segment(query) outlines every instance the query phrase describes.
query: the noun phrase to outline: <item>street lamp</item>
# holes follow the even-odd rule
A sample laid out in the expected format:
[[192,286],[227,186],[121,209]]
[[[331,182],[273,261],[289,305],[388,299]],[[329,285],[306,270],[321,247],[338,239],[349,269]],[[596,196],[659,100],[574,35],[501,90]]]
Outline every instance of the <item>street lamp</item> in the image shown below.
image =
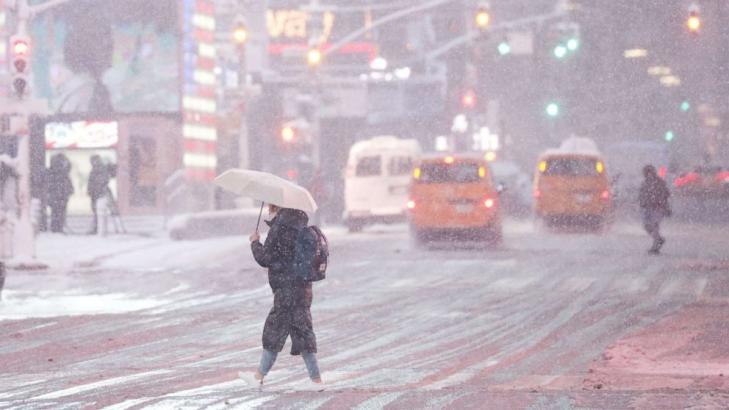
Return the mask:
[[233,39],[235,43],[239,46],[241,46],[245,44],[248,38],[248,31],[246,26],[243,21],[238,21],[234,30],[233,31]]
[[475,22],[477,27],[481,30],[485,30],[489,25],[491,21],[491,16],[488,10],[484,8],[482,8],[477,11],[475,18]]
[[293,127],[289,125],[282,127],[281,134],[281,138],[284,143],[292,143],[296,137],[296,133]]
[[321,63],[323,59],[323,55],[320,49],[315,47],[316,48],[310,48],[307,53],[306,57],[309,67],[314,68],[318,67]]

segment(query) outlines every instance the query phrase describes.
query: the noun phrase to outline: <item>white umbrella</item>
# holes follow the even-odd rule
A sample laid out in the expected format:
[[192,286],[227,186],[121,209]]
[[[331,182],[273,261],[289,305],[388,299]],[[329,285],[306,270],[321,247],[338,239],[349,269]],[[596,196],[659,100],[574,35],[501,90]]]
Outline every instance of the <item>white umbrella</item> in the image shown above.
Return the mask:
[[[284,208],[294,208],[311,214],[317,211],[317,205],[309,192],[304,188],[290,181],[269,173],[243,169],[230,169],[215,178],[214,183],[219,186],[235,194],[247,197]],[[262,203],[261,212],[263,207]]]

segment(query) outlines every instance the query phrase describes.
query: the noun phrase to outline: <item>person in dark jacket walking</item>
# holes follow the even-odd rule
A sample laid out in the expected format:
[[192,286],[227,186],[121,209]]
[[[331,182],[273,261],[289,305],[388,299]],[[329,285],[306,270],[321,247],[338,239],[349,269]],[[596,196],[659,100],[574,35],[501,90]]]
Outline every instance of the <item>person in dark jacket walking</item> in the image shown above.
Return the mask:
[[60,153],[55,155],[51,158],[50,165],[47,171],[47,186],[48,204],[51,209],[51,232],[62,233],[64,229],[66,218],[67,205],[70,197],[74,192],[74,188],[69,174],[71,167],[70,162],[64,154]]
[[274,296],[273,305],[265,322],[262,337],[263,351],[259,367],[254,375],[240,374],[248,383],[263,384],[264,378],[272,367],[279,352],[283,350],[286,339],[290,336],[292,341],[291,355],[302,355],[310,378],[314,383],[321,384],[322,382],[316,357],[317,347],[310,309],[313,295],[311,282],[302,281],[294,276],[292,269],[295,245],[299,231],[307,226],[308,218],[304,211],[269,205],[269,214],[273,220],[266,222],[270,227],[265,244],[261,244],[258,232],[253,233],[250,237],[252,253],[257,263],[268,270],[268,280]]
[[98,229],[98,225],[97,204],[98,200],[105,196],[109,190],[108,184],[110,183],[111,175],[108,166],[104,163],[99,155],[93,155],[90,159],[92,167],[89,176],[87,187],[87,193],[91,200],[91,206],[94,218],[93,217],[92,227],[88,234],[96,234]]
[[643,222],[645,230],[653,239],[653,244],[649,252],[657,255],[665,242],[665,238],[660,235],[660,224],[663,218],[671,215],[671,210],[669,202],[670,192],[665,182],[658,175],[654,166],[650,165],[646,165],[643,169],[644,179],[639,192],[639,205],[641,209]]

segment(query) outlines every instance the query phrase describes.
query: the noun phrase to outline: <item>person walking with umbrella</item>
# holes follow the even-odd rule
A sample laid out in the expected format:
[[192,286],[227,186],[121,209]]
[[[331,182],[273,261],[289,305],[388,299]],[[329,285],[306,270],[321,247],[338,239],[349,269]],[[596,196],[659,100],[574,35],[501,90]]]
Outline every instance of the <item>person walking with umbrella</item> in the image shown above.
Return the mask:
[[269,215],[273,219],[266,221],[270,228],[264,245],[260,241],[260,236],[257,231],[250,235],[252,254],[259,265],[268,269],[268,280],[274,296],[273,305],[266,319],[262,337],[263,351],[259,367],[253,376],[256,383],[261,384],[273,365],[279,352],[283,349],[286,340],[290,335],[292,342],[291,355],[302,355],[310,378],[314,383],[321,384],[322,382],[316,357],[317,347],[310,309],[313,297],[312,283],[299,280],[293,275],[291,266],[294,258],[294,250],[298,232],[308,224],[308,216],[302,211],[269,204]]
[[260,266],[268,269],[268,281],[273,293],[273,305],[266,319],[262,335],[262,344],[263,350],[259,366],[255,372],[242,372],[238,375],[249,384],[261,386],[265,377],[271,369],[278,355],[282,351],[288,336],[292,339],[291,355],[302,355],[311,382],[322,385],[321,377],[316,356],[317,345],[310,308],[313,297],[312,283],[301,279],[295,275],[293,267],[296,243],[300,231],[308,226],[308,217],[306,212],[314,213],[318,207],[308,191],[293,183],[271,174],[247,170],[229,170],[217,177],[214,183],[232,192],[262,201],[261,213],[265,202],[269,204],[268,209],[270,220],[266,221],[269,229],[265,242],[261,243],[257,224],[254,233],[250,235],[251,249],[255,260]]

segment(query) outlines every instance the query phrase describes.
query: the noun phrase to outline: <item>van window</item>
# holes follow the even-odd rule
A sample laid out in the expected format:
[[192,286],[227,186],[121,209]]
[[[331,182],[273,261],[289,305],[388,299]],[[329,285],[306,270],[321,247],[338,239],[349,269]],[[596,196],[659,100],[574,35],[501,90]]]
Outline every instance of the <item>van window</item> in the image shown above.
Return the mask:
[[588,158],[553,158],[546,161],[547,165],[543,175],[554,176],[597,176],[598,174],[596,167],[596,160]]
[[413,163],[412,158],[408,157],[394,157],[390,159],[388,169],[389,175],[394,176],[398,176],[409,175],[412,169]]
[[479,165],[474,163],[458,163],[454,164],[436,163],[426,163],[421,166],[421,175],[418,181],[420,183],[473,183],[480,181],[479,170]]
[[381,173],[382,165],[381,156],[370,156],[366,157],[363,157],[358,161],[355,174],[359,177],[374,176],[379,176]]

